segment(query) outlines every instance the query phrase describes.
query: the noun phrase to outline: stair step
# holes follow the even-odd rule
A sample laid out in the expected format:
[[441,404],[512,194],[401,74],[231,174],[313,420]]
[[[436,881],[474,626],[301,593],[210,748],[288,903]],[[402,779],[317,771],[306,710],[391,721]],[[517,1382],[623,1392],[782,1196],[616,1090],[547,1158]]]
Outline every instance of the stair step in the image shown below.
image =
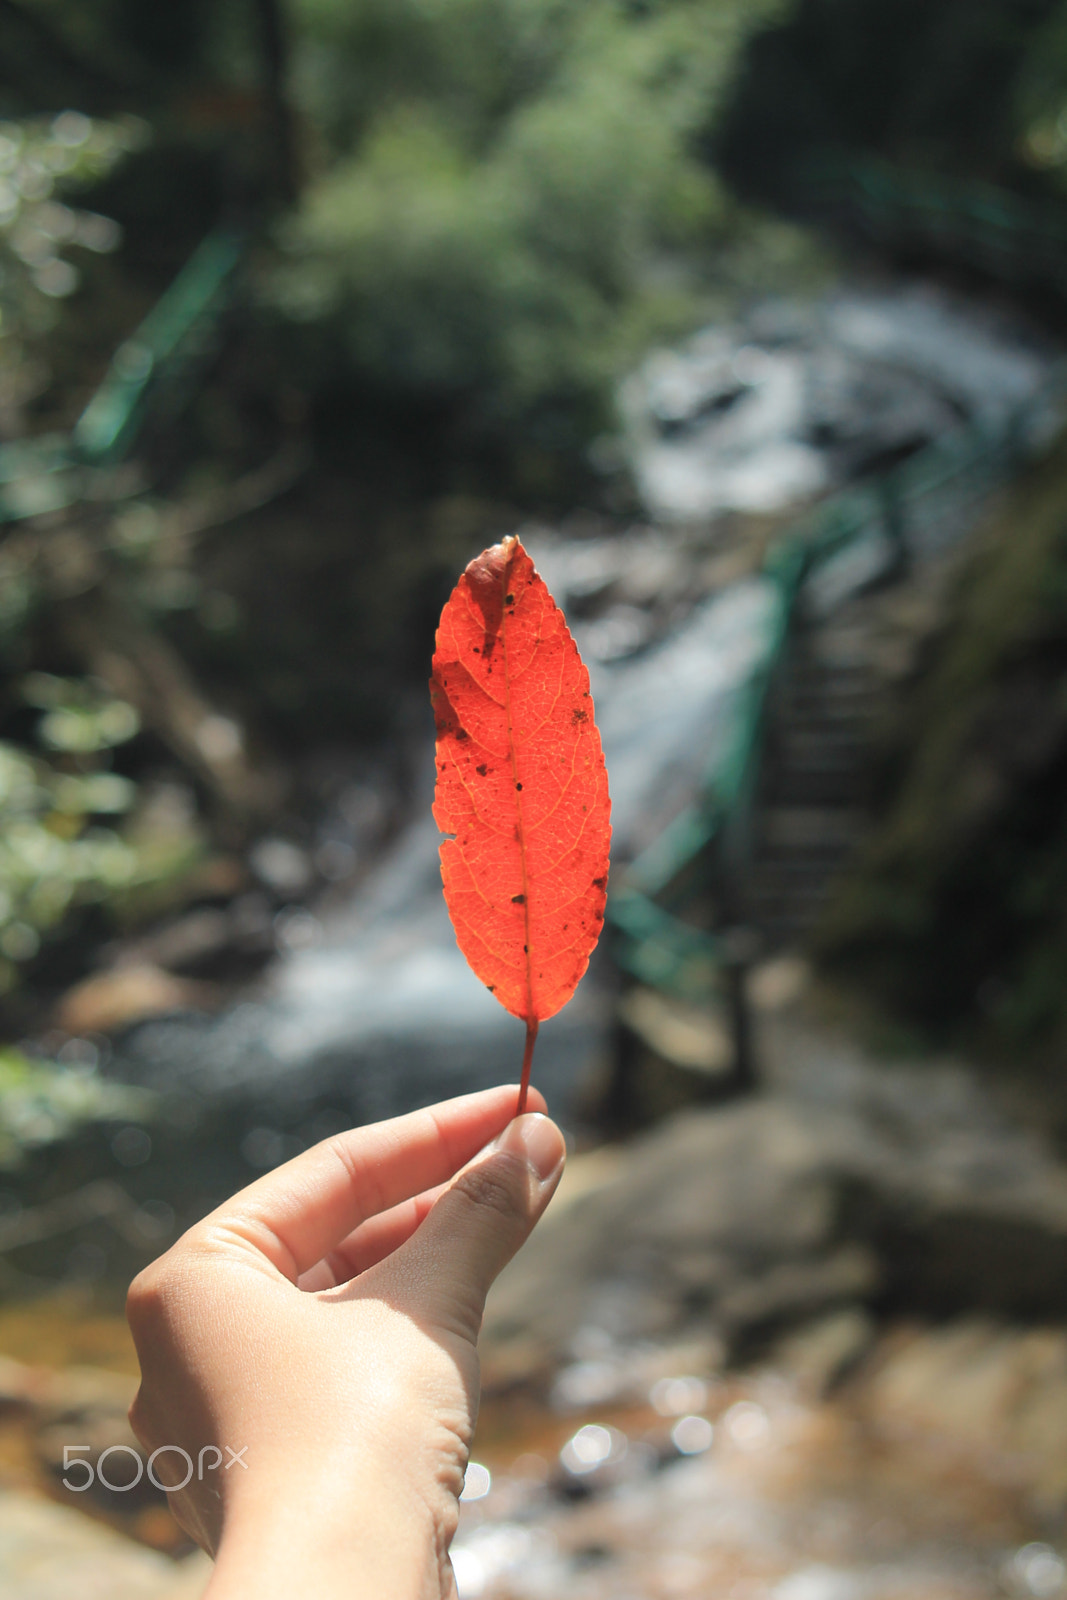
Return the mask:
[[884,690],[880,680],[869,674],[865,673],[842,681],[833,674],[789,675],[781,687],[780,694],[782,702],[808,699],[845,705],[883,699]]
[[796,769],[781,774],[774,785],[773,794],[775,802],[782,806],[811,807],[849,807],[862,805],[869,795],[871,779],[866,771],[855,768],[846,772],[812,769],[803,771]]
[[837,703],[825,700],[814,700],[807,704],[785,706],[774,719],[774,725],[783,729],[798,727],[850,728],[866,732],[880,717],[881,706],[867,708],[851,702]]
[[749,910],[749,923],[761,937],[761,943],[768,940],[781,939],[802,940],[821,922],[822,907],[809,912],[799,913],[784,911],[769,911]]
[[823,748],[798,752],[791,751],[779,756],[777,763],[767,770],[776,774],[779,787],[790,790],[795,780],[803,780],[811,776],[830,775],[844,779],[857,776],[866,769],[866,765],[853,751],[843,749],[835,751]]
[[831,861],[821,861],[810,867],[796,867],[786,868],[780,863],[759,863],[745,878],[745,884],[756,892],[791,894],[821,893],[827,884],[833,884],[841,877],[848,858],[842,855]]
[[775,899],[768,896],[749,895],[745,901],[749,916],[758,924],[770,920],[815,921],[827,903],[829,896],[814,897],[803,899]]
[[800,943],[811,931],[817,919],[813,917],[802,917],[783,916],[779,917],[753,917],[753,922],[765,949],[788,943]]
[[832,860],[823,860],[801,864],[793,862],[757,862],[744,877],[745,886],[758,892],[797,894],[822,892],[826,885],[833,883],[841,876],[848,856],[840,855]]
[[770,841],[787,846],[818,842],[846,840],[850,842],[863,832],[867,824],[866,814],[861,808],[839,807],[795,807],[767,805],[763,808],[761,818],[763,836]]
[[803,652],[792,656],[785,667],[786,682],[798,684],[816,683],[830,686],[842,692],[849,692],[856,687],[868,687],[878,682],[881,676],[875,669],[870,657],[861,661],[835,662]]
[[746,892],[744,902],[750,915],[757,920],[777,916],[806,916],[814,919],[828,902],[830,898],[829,886],[825,886],[817,892],[813,888],[803,893],[788,893],[773,891],[769,886],[761,890],[752,885]]
[[776,745],[781,752],[795,751],[802,755],[810,752],[833,751],[846,751],[859,753],[868,742],[856,728],[846,725],[833,723],[820,726],[788,726],[782,730]]
[[849,852],[843,849],[836,849],[832,851],[775,852],[759,851],[749,869],[749,876],[770,877],[779,876],[790,881],[799,881],[805,879],[822,880],[828,875],[834,873],[845,860]]
[[813,709],[829,711],[834,714],[861,714],[879,707],[886,698],[880,686],[867,682],[846,688],[827,683],[811,682],[802,684],[794,683],[783,690],[778,704],[785,713],[809,712]]
[[881,715],[885,700],[882,695],[875,693],[840,695],[813,692],[784,697],[777,708],[774,720],[788,725],[797,721],[824,720],[833,722],[850,721],[866,723]]

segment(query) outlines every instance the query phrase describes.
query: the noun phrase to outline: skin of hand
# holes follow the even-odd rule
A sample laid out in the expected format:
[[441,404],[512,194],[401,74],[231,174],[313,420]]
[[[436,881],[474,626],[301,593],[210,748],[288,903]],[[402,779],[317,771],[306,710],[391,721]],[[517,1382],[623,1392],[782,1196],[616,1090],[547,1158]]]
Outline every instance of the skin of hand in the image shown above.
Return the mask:
[[[328,1139],[258,1180],[201,1221],[133,1281],[127,1311],[143,1373],[130,1421],[147,1451],[179,1446],[199,1470],[168,1499],[181,1526],[217,1561],[206,1593],[213,1600],[265,1600],[298,1594],[381,1600],[454,1600],[456,1592],[448,1555],[478,1406],[479,1376],[476,1342],[488,1288],[542,1214],[562,1174],[565,1143],[534,1091],[531,1112],[511,1121],[517,1089],[508,1087],[467,1096]],[[155,1476],[176,1485],[188,1470],[178,1450],[157,1455]]]

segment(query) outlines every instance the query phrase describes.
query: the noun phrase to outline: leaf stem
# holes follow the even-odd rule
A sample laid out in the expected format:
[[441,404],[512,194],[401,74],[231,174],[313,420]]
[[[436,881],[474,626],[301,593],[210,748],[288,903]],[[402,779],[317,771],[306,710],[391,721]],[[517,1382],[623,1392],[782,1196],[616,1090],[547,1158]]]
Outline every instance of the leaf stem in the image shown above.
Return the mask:
[[539,1021],[535,1018],[526,1020],[526,1038],[516,1116],[521,1115],[525,1112],[531,1071],[533,1053],[539,1027]]

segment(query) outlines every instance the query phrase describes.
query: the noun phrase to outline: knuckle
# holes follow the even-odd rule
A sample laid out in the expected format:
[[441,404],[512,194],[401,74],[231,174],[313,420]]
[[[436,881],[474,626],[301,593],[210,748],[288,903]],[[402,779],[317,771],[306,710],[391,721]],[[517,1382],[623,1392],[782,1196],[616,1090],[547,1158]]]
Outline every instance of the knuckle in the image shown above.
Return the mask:
[[203,1243],[192,1229],[179,1243],[140,1271],[131,1282],[126,1296],[126,1317],[135,1336],[142,1330],[157,1328],[168,1318],[176,1302],[180,1300],[191,1273],[195,1274],[198,1260],[206,1253]]
[[151,1449],[153,1438],[148,1417],[145,1413],[147,1409],[143,1394],[143,1389],[139,1389],[128,1410],[128,1418],[130,1426],[139,1443],[146,1449]]
[[157,1312],[162,1298],[162,1275],[158,1261],[143,1269],[131,1282],[126,1296],[126,1315],[131,1328],[135,1329],[145,1322]]
[[480,1209],[494,1212],[509,1219],[514,1219],[523,1209],[524,1170],[518,1162],[496,1159],[470,1169],[457,1179],[454,1186],[455,1192]]

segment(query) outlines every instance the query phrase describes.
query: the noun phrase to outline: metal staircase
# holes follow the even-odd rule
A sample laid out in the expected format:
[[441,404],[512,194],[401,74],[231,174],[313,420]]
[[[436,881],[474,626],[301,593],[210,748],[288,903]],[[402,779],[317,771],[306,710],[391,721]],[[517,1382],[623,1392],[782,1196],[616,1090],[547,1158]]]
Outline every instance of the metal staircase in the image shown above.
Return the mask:
[[800,942],[814,925],[832,891],[833,882],[863,835],[879,721],[886,710],[889,689],[848,616],[820,626],[798,625],[779,682],[768,706],[763,762],[754,815],[750,861],[743,878],[741,897],[745,919],[758,934],[764,952]]
[[735,701],[727,736],[695,802],[611,882],[607,912],[618,966],[641,984],[701,1004],[736,989],[736,969],[755,954],[801,941],[816,921],[837,875],[862,836],[873,776],[878,723],[890,702],[901,659],[903,599],[920,611],[937,573],[953,561],[991,492],[1043,452],[1062,422],[1067,394],[1067,370],[1057,370],[1045,390],[993,429],[988,423],[968,423],[867,485],[833,496],[773,542],[760,569],[773,601],[760,655]]

